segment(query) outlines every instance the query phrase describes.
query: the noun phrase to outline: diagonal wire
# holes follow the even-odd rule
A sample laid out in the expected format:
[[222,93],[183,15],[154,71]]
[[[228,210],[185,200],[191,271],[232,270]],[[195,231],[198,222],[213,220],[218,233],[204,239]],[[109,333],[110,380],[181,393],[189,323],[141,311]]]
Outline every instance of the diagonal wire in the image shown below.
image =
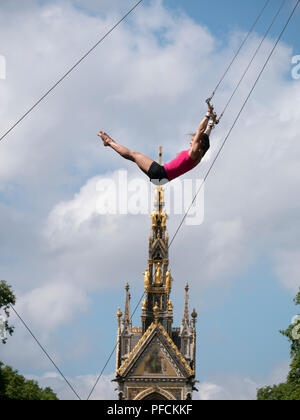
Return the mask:
[[286,1],[287,0],[283,0],[271,23],[266,32],[263,38],[259,44],[252,57],[252,58],[246,68],[240,80],[236,86],[231,96],[225,106],[221,114],[220,113],[219,121],[221,120],[225,113],[228,107],[232,101],[241,84],[246,76],[250,68],[256,57],[267,37],[269,33],[276,21]]
[[78,394],[65,376],[53,360],[45,349],[40,343],[39,341],[25,322],[12,305],[10,305],[10,307],[25,327],[29,333],[36,342],[41,349],[59,373],[79,400],[81,400],[80,396]]
[[267,59],[256,80],[253,86],[236,118],[220,148],[209,169],[205,176],[205,177],[198,190],[190,206],[184,216],[170,243],[169,248],[170,248],[175,239],[185,220],[196,199],[213,168],[223,149],[229,137],[237,123],[241,115],[249,100],[257,85],[269,62],[283,35],[286,29],[295,13],[297,8],[299,5],[300,0],[297,1],[291,13],[280,34]]
[[259,14],[255,20],[248,33],[233,58],[219,82],[213,92],[209,100],[212,100],[215,94],[223,81],[228,73],[230,69],[240,53],[242,49],[252,33],[254,29],[264,12],[268,5],[270,1],[271,0],[267,0]]
[[[91,391],[88,396],[87,400],[89,400],[91,397],[102,376],[104,372],[114,353],[117,347],[118,343],[116,343],[111,353],[104,366],[95,383]],[[135,308],[132,314],[132,318],[133,317],[139,306],[145,294],[145,292],[144,292],[138,303]]]
[[139,0],[112,28],[94,45],[90,48],[88,52],[83,55],[60,79],[36,102],[0,137],[0,142],[5,139],[8,135],[10,133],[32,112],[53,90],[59,85],[89,56],[120,24],[139,6],[139,5],[144,0]]
[[118,343],[116,343],[111,353],[104,366],[95,383],[91,391],[88,396],[87,401],[90,400],[91,397],[102,376],[104,372],[104,371],[109,363],[118,345]]

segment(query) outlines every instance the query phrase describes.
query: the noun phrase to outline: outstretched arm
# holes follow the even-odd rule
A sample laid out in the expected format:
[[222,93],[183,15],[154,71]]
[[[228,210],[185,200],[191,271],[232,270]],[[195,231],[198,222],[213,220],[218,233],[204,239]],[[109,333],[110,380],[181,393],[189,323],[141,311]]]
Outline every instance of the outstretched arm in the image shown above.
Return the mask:
[[214,109],[209,103],[208,107],[208,111],[205,117],[201,122],[198,128],[198,130],[193,139],[191,143],[192,148],[191,146],[190,154],[191,158],[196,161],[200,158],[200,159],[203,157],[204,153],[201,149],[201,138],[204,133],[208,134],[209,129],[208,124],[214,113]]
[[208,114],[206,114],[205,118],[202,120],[198,128],[196,135],[198,137],[203,133],[206,131],[207,127],[210,117],[210,115]]
[[207,113],[205,117],[201,122],[199,126],[197,131],[196,136],[199,136],[206,131],[208,124],[208,123],[210,119],[213,114],[214,110],[214,108],[212,105],[208,104],[208,109]]

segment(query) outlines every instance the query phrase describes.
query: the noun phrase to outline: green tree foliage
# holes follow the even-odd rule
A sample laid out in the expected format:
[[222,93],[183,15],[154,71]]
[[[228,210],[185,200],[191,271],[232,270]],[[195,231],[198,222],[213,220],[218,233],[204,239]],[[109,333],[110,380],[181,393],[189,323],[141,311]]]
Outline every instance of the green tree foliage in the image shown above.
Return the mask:
[[4,366],[0,361],[0,401],[11,400],[58,400],[57,396],[53,392],[50,388],[41,389],[38,385],[38,383],[32,380],[26,380],[22,375],[18,374],[18,371],[14,371],[10,366]]
[[[300,332],[300,320],[295,324],[291,324],[286,331],[280,331],[282,335],[286,336],[290,342],[291,348],[290,354],[291,358],[290,370],[286,382],[272,387],[269,386],[258,390],[257,396],[258,400],[300,400],[300,338],[299,340]],[[300,305],[300,291],[294,300],[296,305]]]
[[[3,310],[7,318],[1,326],[2,327],[4,328],[4,331],[11,335],[13,334],[14,328],[8,323],[8,319],[10,315],[10,311],[9,310],[11,305],[15,305],[16,301],[15,295],[12,291],[10,286],[4,281],[0,281],[0,310]],[[7,338],[2,338],[3,345],[7,342]]]

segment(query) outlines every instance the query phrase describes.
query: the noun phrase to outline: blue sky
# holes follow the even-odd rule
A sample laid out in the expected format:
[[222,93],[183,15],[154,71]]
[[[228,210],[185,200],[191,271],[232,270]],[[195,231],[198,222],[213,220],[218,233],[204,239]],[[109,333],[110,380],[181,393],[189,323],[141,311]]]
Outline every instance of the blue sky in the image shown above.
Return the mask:
[[[131,285],[133,308],[143,292],[142,274],[147,263],[147,242],[151,223],[147,216],[122,216],[102,218],[91,210],[95,182],[105,176],[115,177],[115,171],[127,169],[131,178],[137,175],[134,168],[104,152],[95,141],[95,134],[102,124],[133,147],[153,155],[157,153],[157,136],[163,137],[165,158],[171,158],[184,143],[182,137],[198,120],[209,85],[213,88],[243,35],[248,30],[264,1],[215,0],[213,9],[209,3],[200,1],[165,0],[145,3],[67,80],[1,144],[0,179],[1,242],[0,277],[11,283],[19,298],[19,310],[60,366],[84,395],[103,366],[115,343],[117,328],[115,313],[124,303],[126,281]],[[289,346],[278,330],[286,328],[297,311],[292,300],[298,289],[297,275],[299,268],[299,204],[296,198],[299,184],[296,140],[299,136],[299,82],[291,79],[291,57],[300,53],[300,41],[297,35],[300,12],[299,8],[266,74],[205,186],[205,221],[200,227],[183,226],[170,253],[170,265],[174,278],[173,302],[175,315],[174,326],[179,326],[183,312],[183,292],[186,282],[190,282],[190,308],[198,311],[197,373],[203,397],[212,384],[219,387],[219,398],[255,398],[255,387],[284,379],[289,357]],[[101,31],[110,27],[133,3],[125,1],[103,2],[100,6],[93,1],[30,2],[26,7],[16,0],[3,8],[0,51],[7,59],[7,80],[0,83],[3,94],[0,104],[1,118],[7,126],[97,39]],[[1,348],[1,359],[28,376],[34,375],[44,386],[48,384],[45,374],[54,370],[15,319],[16,333],[7,346]],[[273,0],[235,68],[216,99],[219,106],[234,85],[237,72],[241,70],[281,1]],[[254,71],[243,85],[221,127],[213,136],[212,156],[226,133],[254,76]],[[289,1],[273,30],[268,52],[294,2]],[[62,398],[70,398],[71,394],[58,379],[50,383]],[[168,224],[170,236],[176,229],[181,217],[171,215]],[[114,372],[115,359],[114,355],[105,373],[104,384]],[[239,391],[235,381],[242,384],[251,379],[253,387]],[[161,43],[158,34],[165,29],[170,46]],[[12,17],[19,26],[18,32],[4,23]],[[199,170],[198,176],[204,176],[209,160]],[[94,376],[87,385],[77,378]],[[133,323],[140,326],[140,308]],[[286,143],[282,143],[282,125],[286,131]],[[107,396],[99,385],[98,398]],[[28,42],[25,55],[22,38]]]
[[[224,37],[226,38],[229,31],[239,29],[248,30],[265,3],[264,1],[259,0],[255,0],[251,2],[243,2],[242,7],[240,2],[236,0],[229,0],[225,2],[222,0],[215,1],[213,7],[209,2],[189,1],[184,3],[180,0],[166,0],[166,5],[171,8],[177,8],[182,9],[200,23],[206,25],[221,41]],[[266,27],[266,22],[270,22],[270,18],[276,9],[281,4],[281,0],[276,0],[271,2],[264,16],[258,24],[256,30],[263,35]],[[297,49],[299,46],[299,38],[297,35],[297,25],[293,24],[287,31],[284,38]],[[289,10],[288,6],[281,16],[287,16]],[[299,9],[295,16],[295,22],[299,17]],[[296,4],[292,1],[288,1],[290,7]]]

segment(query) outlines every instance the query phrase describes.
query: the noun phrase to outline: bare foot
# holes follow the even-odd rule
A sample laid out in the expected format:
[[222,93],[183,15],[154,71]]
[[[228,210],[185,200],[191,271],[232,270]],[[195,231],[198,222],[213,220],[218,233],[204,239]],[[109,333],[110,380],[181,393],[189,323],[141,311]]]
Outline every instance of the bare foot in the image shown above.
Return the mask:
[[105,147],[109,146],[112,141],[113,141],[105,132],[101,131],[98,134],[98,135],[102,140]]

